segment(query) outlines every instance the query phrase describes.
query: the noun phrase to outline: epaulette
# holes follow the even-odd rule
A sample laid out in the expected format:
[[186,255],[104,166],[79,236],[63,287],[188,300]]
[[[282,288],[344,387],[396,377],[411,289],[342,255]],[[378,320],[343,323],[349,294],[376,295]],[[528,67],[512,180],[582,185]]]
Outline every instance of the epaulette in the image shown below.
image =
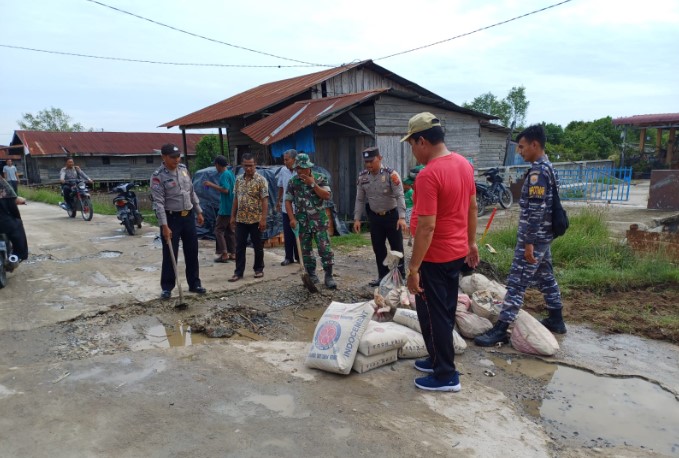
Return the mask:
[[162,167],[164,166],[162,166],[160,167],[154,171],[152,175],[155,176],[159,175]]
[[367,174],[370,172],[366,169],[362,170],[359,174],[359,176],[362,176]]
[[386,171],[389,174],[393,173],[394,171],[395,170],[389,167],[384,167],[383,165],[382,169]]

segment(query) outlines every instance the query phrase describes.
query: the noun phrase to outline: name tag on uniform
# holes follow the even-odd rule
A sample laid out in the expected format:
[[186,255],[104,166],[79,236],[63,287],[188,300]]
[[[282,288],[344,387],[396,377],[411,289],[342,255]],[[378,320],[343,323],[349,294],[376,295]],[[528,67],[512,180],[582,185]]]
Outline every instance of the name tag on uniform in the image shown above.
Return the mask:
[[187,173],[184,169],[182,172],[182,175],[186,177],[187,175]]
[[386,178],[383,174],[381,177],[382,184],[383,183],[387,182],[386,181]]
[[545,187],[541,186],[530,186],[529,189],[529,197],[541,198],[545,196]]

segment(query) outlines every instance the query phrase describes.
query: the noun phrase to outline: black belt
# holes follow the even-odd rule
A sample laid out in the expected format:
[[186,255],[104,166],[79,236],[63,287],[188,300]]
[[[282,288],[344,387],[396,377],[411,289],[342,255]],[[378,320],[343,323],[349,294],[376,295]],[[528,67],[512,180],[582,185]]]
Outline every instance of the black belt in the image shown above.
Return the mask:
[[370,211],[376,215],[381,216],[387,216],[397,211],[397,209],[395,208],[382,212],[376,212],[371,209]]
[[184,217],[188,216],[191,212],[191,210],[183,210],[181,211],[166,211],[166,214],[170,216],[179,216]]

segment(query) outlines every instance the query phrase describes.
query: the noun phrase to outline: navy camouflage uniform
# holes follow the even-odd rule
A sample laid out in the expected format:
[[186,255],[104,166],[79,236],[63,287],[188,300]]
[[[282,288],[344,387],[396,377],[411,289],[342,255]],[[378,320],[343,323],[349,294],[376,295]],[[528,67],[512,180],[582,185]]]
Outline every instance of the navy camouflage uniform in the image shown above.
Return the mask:
[[[406,207],[402,182],[398,179],[396,185],[391,176],[396,172],[391,168],[382,166],[378,173],[373,175],[366,169],[359,173],[357,184],[357,193],[354,212],[354,221],[360,220],[364,209],[369,221],[372,247],[375,254],[379,280],[390,273],[388,267],[383,264],[387,254],[386,243],[388,239],[391,250],[398,251],[404,253],[402,232],[397,226],[398,218],[406,218]],[[400,258],[398,266],[401,275],[405,278],[404,258]]]
[[[334,264],[334,255],[330,243],[328,232],[329,221],[325,210],[324,201],[316,193],[313,187],[303,182],[296,174],[289,180],[285,196],[285,201],[291,201],[295,210],[295,215],[298,225],[303,262],[307,272],[315,272],[317,264],[313,252],[312,240],[315,240],[324,271]],[[330,190],[327,177],[323,174],[311,171],[314,181],[322,188]]]
[[[552,207],[553,193],[551,184],[554,179],[558,189],[558,176],[553,172],[553,168],[546,155],[533,162],[527,174],[522,188],[520,200],[520,216],[517,243],[507,283],[507,291],[499,318],[500,321],[510,323],[514,321],[523,303],[525,291],[529,286],[537,286],[544,295],[547,310],[557,310],[562,308],[561,294],[553,272],[551,252],[550,246],[553,239],[552,226]],[[531,265],[524,257],[524,244],[533,244],[536,263]]]
[[[198,242],[195,218],[198,213],[202,213],[198,198],[194,190],[191,178],[187,168],[184,164],[179,164],[176,170],[170,172],[163,164],[152,174],[150,182],[154,208],[160,227],[167,224],[172,233],[172,247],[176,259],[181,238],[185,263],[185,274],[190,291],[202,287],[199,275]],[[161,277],[161,290],[170,291],[175,287],[176,279],[167,243],[164,239],[162,244],[163,254]]]

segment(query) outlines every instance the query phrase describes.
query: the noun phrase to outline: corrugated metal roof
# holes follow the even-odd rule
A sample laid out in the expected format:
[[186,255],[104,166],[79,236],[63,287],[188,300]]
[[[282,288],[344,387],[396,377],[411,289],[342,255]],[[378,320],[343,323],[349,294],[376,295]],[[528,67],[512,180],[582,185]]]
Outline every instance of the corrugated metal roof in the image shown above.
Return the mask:
[[675,125],[679,124],[679,113],[666,113],[664,114],[652,114],[638,115],[613,119],[612,124],[617,125],[652,126],[660,126],[664,124],[671,125]]
[[278,103],[300,94],[312,87],[365,62],[351,64],[296,77],[264,84],[248,90],[209,106],[174,120],[161,125],[160,127],[185,126],[210,123],[234,117],[258,112]]
[[[32,156],[62,156],[67,154],[76,155],[145,155],[154,154],[154,150],[159,150],[164,143],[175,143],[181,150],[183,147],[182,134],[172,133],[145,133],[123,132],[58,132],[36,131],[16,131],[11,145],[22,144],[27,147]],[[186,134],[188,154],[195,154],[195,146],[205,134]]]
[[281,110],[243,129],[242,132],[260,144],[269,145],[287,137],[310,125],[314,124],[342,110],[349,109],[388,90],[388,88],[374,90],[332,97],[296,102]]

